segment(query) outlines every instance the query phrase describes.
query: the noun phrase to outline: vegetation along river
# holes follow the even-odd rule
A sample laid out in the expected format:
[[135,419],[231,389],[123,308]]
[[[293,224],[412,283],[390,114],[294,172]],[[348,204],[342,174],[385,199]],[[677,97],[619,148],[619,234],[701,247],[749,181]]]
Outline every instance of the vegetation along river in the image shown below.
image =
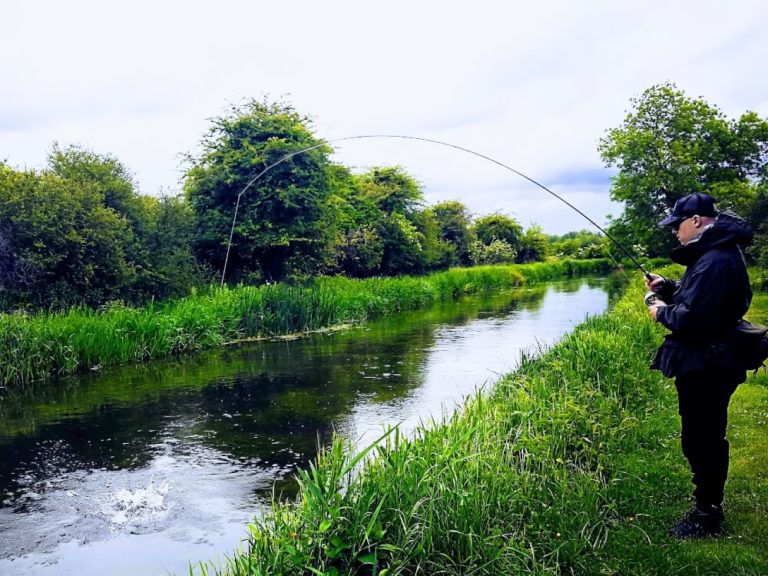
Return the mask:
[[603,312],[608,306],[611,281],[588,279],[525,288],[486,299],[472,299],[393,317],[343,332],[313,335],[302,339],[262,342],[139,366],[113,368],[75,378],[38,384],[23,394],[6,392],[0,403],[0,574],[4,576],[67,575],[187,574],[190,563],[220,559],[233,551],[245,537],[247,522],[270,502],[273,489],[288,496],[295,490],[291,474],[316,456],[318,443],[327,442],[334,430],[363,444],[379,437],[385,425],[399,424],[406,433],[421,422],[440,417],[480,387],[490,386],[499,375],[514,369],[521,353],[551,343],[586,317]]

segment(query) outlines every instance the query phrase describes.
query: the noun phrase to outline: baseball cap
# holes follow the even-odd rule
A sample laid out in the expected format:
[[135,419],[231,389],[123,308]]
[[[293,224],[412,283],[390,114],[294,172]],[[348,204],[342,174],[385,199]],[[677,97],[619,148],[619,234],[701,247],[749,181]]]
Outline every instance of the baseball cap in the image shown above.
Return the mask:
[[665,218],[658,223],[659,226],[672,226],[689,217],[696,215],[715,217],[718,213],[714,197],[704,193],[694,193],[681,198],[676,202],[670,215]]

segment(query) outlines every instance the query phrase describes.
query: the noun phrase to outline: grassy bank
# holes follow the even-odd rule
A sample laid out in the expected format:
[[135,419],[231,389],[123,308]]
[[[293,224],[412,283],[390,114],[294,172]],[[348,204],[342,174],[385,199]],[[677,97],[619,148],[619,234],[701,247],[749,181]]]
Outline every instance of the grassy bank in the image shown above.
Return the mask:
[[[473,397],[450,421],[420,430],[413,440],[404,440],[394,431],[372,452],[375,458],[353,459],[340,438],[321,454],[315,466],[300,474],[302,492],[295,503],[276,503],[271,514],[252,525],[249,551],[233,559],[224,571],[230,574],[373,574],[392,576],[396,574],[503,574],[768,575],[768,467],[765,422],[768,417],[768,375],[753,376],[736,392],[731,411],[732,466],[726,501],[727,536],[713,541],[679,543],[669,539],[665,530],[689,506],[690,476],[679,448],[675,393],[671,383],[646,367],[664,331],[649,320],[641,299],[644,290],[637,282],[609,314],[588,320],[538,360],[526,360],[517,372],[500,380],[490,394]],[[768,321],[768,295],[757,296],[750,318],[762,322]],[[200,565],[195,573],[219,572]]]
[[343,278],[320,278],[305,286],[276,285],[215,289],[208,293],[139,309],[115,306],[99,311],[76,309],[64,314],[0,315],[0,385],[17,385],[47,377],[67,374],[113,364],[142,361],[218,346],[248,338],[267,337],[308,331],[344,323],[357,322],[403,310],[415,309],[468,294],[487,293],[523,284],[543,281],[576,274],[610,271],[610,263],[602,260],[549,262],[515,266],[454,269],[429,276],[359,280]]

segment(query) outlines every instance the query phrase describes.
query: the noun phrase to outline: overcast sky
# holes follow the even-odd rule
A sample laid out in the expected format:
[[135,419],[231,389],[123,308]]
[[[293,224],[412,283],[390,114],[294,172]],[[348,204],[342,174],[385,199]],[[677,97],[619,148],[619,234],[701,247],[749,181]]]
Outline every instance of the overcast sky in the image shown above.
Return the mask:
[[[313,119],[317,136],[329,139],[365,134],[398,134],[442,140],[494,158],[551,187],[600,223],[622,210],[609,199],[610,175],[597,153],[597,143],[608,129],[619,126],[630,107],[630,99],[654,84],[671,81],[692,97],[700,96],[733,118],[750,109],[768,117],[768,32],[768,3],[763,0],[720,2],[696,0],[515,2],[511,1],[257,1],[163,1],[3,0],[0,42],[0,159],[17,168],[42,168],[53,143],[81,145],[97,153],[115,155],[133,174],[143,194],[175,193],[181,189],[182,154],[194,152],[211,119],[247,97],[282,99]],[[377,165],[400,164],[423,184],[428,203],[458,198],[476,215],[500,211],[554,234],[590,227],[581,217],[535,186],[494,164],[447,147],[404,140],[366,139],[334,143],[337,161],[360,170]]]

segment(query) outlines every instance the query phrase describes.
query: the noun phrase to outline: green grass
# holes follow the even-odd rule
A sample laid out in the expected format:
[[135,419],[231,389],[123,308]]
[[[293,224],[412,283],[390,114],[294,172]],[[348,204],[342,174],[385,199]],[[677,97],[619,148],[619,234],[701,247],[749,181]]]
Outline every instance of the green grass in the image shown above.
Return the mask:
[[0,314],[0,386],[16,386],[47,377],[63,375],[114,364],[137,362],[220,346],[245,339],[305,332],[340,324],[362,322],[370,318],[423,307],[469,294],[489,293],[514,286],[583,273],[607,272],[611,265],[606,260],[549,262],[515,266],[454,269],[428,276],[355,280],[344,278],[318,278],[303,286],[279,284],[265,286],[211,289],[208,293],[137,309],[116,304],[100,311],[77,309],[58,314]]
[[[538,359],[526,359],[518,371],[501,379],[489,394],[472,396],[450,420],[421,428],[412,439],[403,439],[396,430],[358,456],[340,437],[321,453],[313,467],[299,473],[300,493],[294,502],[275,501],[271,512],[252,523],[249,547],[220,568],[198,564],[189,572],[264,575],[409,574],[497,574],[768,575],[768,468],[765,426],[768,419],[768,379],[765,372],[751,378],[736,392],[731,409],[732,470],[726,497],[727,535],[717,540],[679,543],[668,538],[667,528],[689,505],[690,475],[679,447],[675,392],[671,383],[647,366],[664,330],[650,321],[641,300],[643,289],[637,281],[609,314],[589,319]],[[763,292],[755,300],[750,318],[760,322],[768,321],[768,298]]]

